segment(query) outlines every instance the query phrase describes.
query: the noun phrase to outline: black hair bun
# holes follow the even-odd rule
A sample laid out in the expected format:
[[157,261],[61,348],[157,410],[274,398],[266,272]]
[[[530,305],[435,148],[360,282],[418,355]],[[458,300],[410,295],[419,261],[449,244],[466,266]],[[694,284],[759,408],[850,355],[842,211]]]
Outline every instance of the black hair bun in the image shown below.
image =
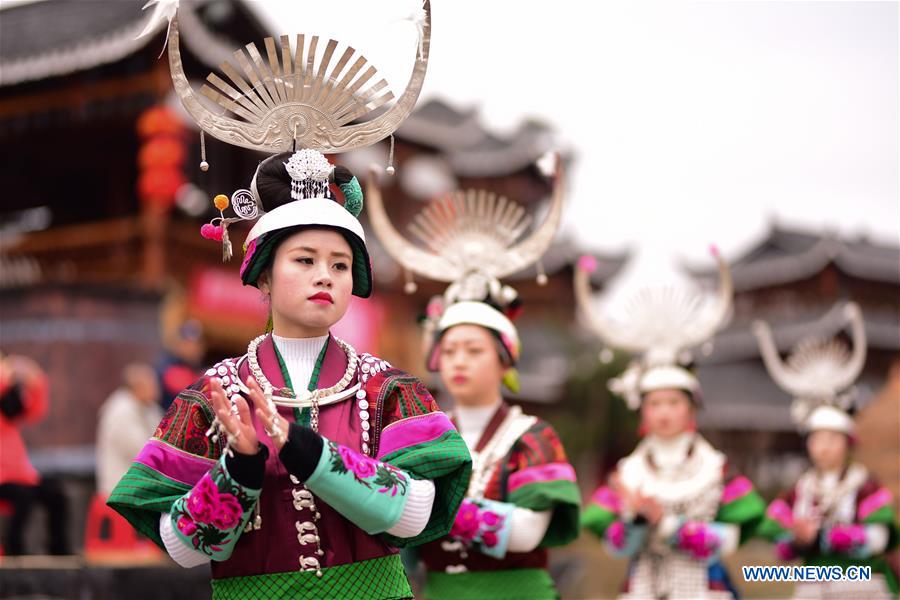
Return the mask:
[[285,152],[273,156],[263,161],[258,168],[255,176],[256,192],[264,210],[270,211],[291,201],[291,186],[292,180],[285,166],[293,153]]

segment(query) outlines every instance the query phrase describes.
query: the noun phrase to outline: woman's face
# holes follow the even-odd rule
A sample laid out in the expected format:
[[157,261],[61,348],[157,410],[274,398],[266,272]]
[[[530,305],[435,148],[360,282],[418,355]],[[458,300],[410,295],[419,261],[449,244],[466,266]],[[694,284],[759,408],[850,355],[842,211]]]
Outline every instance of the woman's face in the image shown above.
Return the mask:
[[689,395],[680,389],[661,389],[650,391],[644,395],[641,406],[642,421],[647,433],[665,439],[677,436],[690,428],[693,418],[693,406]]
[[286,337],[314,337],[326,335],[331,327],[342,318],[348,307],[353,287],[352,274],[352,252],[350,246],[343,236],[333,230],[321,229],[305,229],[286,238],[278,247],[270,270],[260,278],[260,290],[270,295],[274,333]]
[[818,430],[812,432],[807,439],[807,447],[810,458],[814,466],[821,471],[834,471],[842,468],[846,461],[848,450],[848,438],[843,432],[829,430]]
[[462,324],[453,327],[444,333],[441,339],[439,349],[439,370],[443,383],[456,401],[465,406],[489,405],[498,399],[500,386],[506,367],[502,364],[495,339],[489,331],[483,327],[471,324]]

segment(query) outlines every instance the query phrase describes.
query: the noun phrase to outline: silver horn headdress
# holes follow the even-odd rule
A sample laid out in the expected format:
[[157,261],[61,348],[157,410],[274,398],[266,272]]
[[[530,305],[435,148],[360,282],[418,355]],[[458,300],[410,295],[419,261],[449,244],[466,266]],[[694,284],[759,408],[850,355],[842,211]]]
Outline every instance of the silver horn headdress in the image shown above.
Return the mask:
[[730,316],[733,290],[729,266],[714,248],[713,253],[718,263],[719,287],[714,299],[701,291],[674,287],[642,288],[627,302],[621,319],[610,317],[606,311],[598,311],[593,306],[589,275],[595,266],[589,258],[581,260],[574,279],[576,301],[589,326],[605,345],[637,355],[622,375],[610,381],[610,389],[623,397],[630,408],[639,408],[641,394],[652,389],[673,387],[699,393],[699,385],[694,375],[679,366],[691,362],[691,350],[706,343],[727,321]]
[[[375,171],[370,172],[366,191],[371,225],[387,252],[400,264],[407,274],[406,292],[411,293],[416,289],[411,274],[450,284],[442,296],[433,297],[428,306],[423,338],[429,368],[437,371],[436,342],[440,333],[456,325],[467,323],[479,325],[497,332],[508,368],[503,383],[513,391],[518,391],[518,377],[514,367],[521,349],[517,331],[511,320],[511,310],[517,299],[517,292],[500,280],[537,263],[549,247],[561,222],[564,194],[562,161],[557,154],[546,156],[553,161],[553,188],[551,205],[543,222],[528,233],[532,219],[520,205],[496,194],[482,190],[458,191],[433,201],[413,219],[409,229],[421,245],[408,240],[395,228],[385,210]],[[539,265],[538,283],[546,284],[546,276]]]
[[860,308],[856,303],[849,302],[842,309],[845,324],[850,326],[853,347],[851,351],[843,342],[836,339],[819,336],[812,336],[799,340],[785,362],[781,359],[770,328],[764,321],[756,321],[753,326],[764,362],[771,377],[781,388],[794,397],[790,414],[800,428],[816,428],[813,418],[818,412],[818,420],[825,418],[837,429],[852,429],[852,422],[847,415],[843,420],[837,412],[844,413],[853,407],[855,396],[852,386],[864,367],[867,346],[864,323]]
[[[370,115],[394,98],[384,79],[375,81],[376,70],[350,46],[338,53],[339,42],[333,40],[323,41],[317,36],[297,35],[292,49],[290,36],[282,35],[277,41],[270,37],[264,40],[265,56],[252,43],[234,52],[235,65],[226,60],[219,66],[224,77],[211,73],[199,93],[222,108],[218,114],[207,107],[193,90],[184,72],[180,53],[178,15],[173,15],[168,32],[168,52],[171,75],[176,92],[185,107],[204,132],[227,143],[272,154],[290,151],[295,148],[309,148],[324,153],[344,152],[373,144],[392,134],[413,108],[421,90],[427,68],[431,29],[430,0],[425,0],[423,36],[418,45],[416,62],[405,91],[395,103],[383,113],[367,121],[352,123]],[[317,47],[326,45],[317,58]],[[337,63],[331,66],[331,61],[337,53]]]
[[[445,295],[446,301],[481,300],[490,297],[499,302],[509,302],[510,287],[500,285],[500,279],[520,271],[538,262],[551,244],[561,221],[564,195],[563,168],[559,157],[555,156],[551,205],[543,223],[526,235],[532,220],[523,207],[501,196],[482,190],[458,191],[432,202],[413,219],[410,230],[421,242],[421,246],[409,241],[395,228],[386,212],[377,179],[377,172],[371,172],[367,182],[366,194],[369,201],[369,217],[373,229],[387,251],[407,271],[408,281],[406,289],[410,294],[416,289],[409,274],[416,274],[435,281],[451,283]],[[547,281],[541,272],[538,277],[540,283]]]

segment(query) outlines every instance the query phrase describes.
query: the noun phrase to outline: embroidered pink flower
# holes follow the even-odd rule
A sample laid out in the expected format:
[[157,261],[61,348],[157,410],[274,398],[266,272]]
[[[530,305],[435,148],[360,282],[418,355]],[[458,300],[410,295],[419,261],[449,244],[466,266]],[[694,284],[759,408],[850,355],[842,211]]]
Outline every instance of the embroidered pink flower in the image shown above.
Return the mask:
[[500,525],[502,522],[502,517],[493,511],[486,510],[481,512],[480,517],[483,523],[487,526],[493,529]]
[[622,550],[625,546],[625,527],[623,521],[616,520],[608,527],[605,533],[605,538],[610,545],[617,550]]
[[678,534],[678,547],[698,560],[707,559],[715,552],[719,545],[718,537],[707,527],[705,523],[694,521],[689,521],[682,526]]
[[782,561],[787,562],[795,559],[796,555],[792,547],[791,543],[785,540],[783,540],[775,543],[775,550],[777,558]]
[[451,537],[465,541],[472,541],[477,534],[480,528],[479,509],[475,504],[469,501],[464,501],[460,508],[450,532]]
[[217,503],[212,512],[211,523],[217,528],[221,530],[228,530],[237,526],[240,521],[243,511],[242,507],[236,498],[230,494],[219,494],[217,498]]
[[183,516],[178,519],[177,523],[177,527],[180,532],[186,536],[190,537],[196,532],[197,528],[196,523],[185,516]]
[[482,534],[482,542],[485,546],[490,547],[496,546],[498,539],[497,535],[492,531],[487,531]]
[[377,470],[377,463],[374,461],[344,446],[340,446],[338,450],[346,469],[352,472],[360,479],[366,479],[375,475]]
[[831,528],[828,533],[828,544],[832,552],[848,552],[856,547],[861,546],[865,543],[865,531],[863,525],[836,525]]
[[187,500],[187,507],[188,511],[195,521],[199,523],[209,523],[217,503],[218,489],[207,473],[198,483]]

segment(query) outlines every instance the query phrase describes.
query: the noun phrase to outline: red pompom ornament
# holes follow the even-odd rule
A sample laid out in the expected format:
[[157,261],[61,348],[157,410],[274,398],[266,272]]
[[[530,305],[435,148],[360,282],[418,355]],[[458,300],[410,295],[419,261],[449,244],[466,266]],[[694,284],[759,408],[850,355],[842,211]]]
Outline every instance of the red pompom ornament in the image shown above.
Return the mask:
[[200,232],[203,238],[219,242],[221,242],[223,238],[223,227],[220,225],[214,225],[210,223],[206,223],[201,227]]

